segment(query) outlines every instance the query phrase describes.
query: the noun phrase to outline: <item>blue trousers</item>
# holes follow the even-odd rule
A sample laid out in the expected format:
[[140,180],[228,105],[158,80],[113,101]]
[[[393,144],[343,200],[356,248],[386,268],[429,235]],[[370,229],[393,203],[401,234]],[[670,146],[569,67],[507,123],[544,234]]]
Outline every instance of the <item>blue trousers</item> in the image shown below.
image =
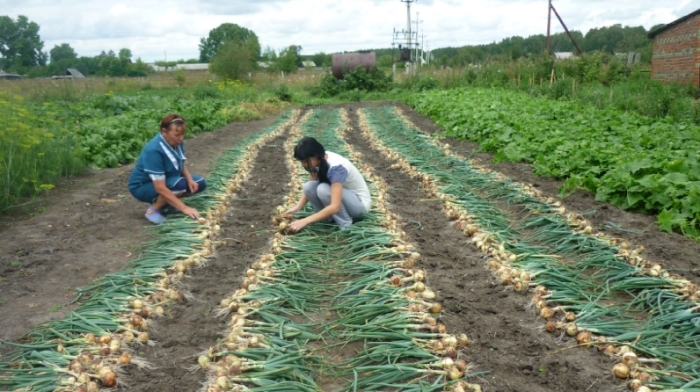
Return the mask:
[[[139,201],[147,203],[153,203],[159,196],[155,189],[153,182],[149,182],[129,189],[130,193]],[[192,195],[188,189],[187,180],[183,177],[175,177],[170,179],[166,179],[166,186],[176,195],[184,193],[186,197]],[[203,177],[193,174],[192,176],[193,180],[199,184],[198,191],[194,194],[198,194],[202,192],[206,189],[206,182]]]

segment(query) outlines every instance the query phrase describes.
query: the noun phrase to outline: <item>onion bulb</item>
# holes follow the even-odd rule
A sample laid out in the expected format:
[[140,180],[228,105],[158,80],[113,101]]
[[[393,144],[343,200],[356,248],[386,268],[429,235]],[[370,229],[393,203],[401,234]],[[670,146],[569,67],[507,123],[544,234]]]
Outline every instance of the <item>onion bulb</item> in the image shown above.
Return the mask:
[[627,365],[630,366],[634,365],[637,361],[638,360],[637,355],[633,352],[628,352],[622,355],[622,362]]
[[555,322],[550,320],[550,321],[547,322],[545,326],[545,330],[550,333],[554,333],[557,331],[557,327]]
[[457,380],[461,379],[464,375],[464,373],[454,366],[453,366],[448,369],[448,375],[451,381],[452,380]]
[[131,353],[127,352],[123,352],[120,357],[120,364],[123,365],[127,365],[131,363],[132,356]]
[[571,312],[567,312],[566,311],[565,316],[566,321],[571,322],[575,321],[576,319],[576,317],[575,313]]
[[454,336],[450,335],[444,338],[443,341],[446,347],[457,347],[457,346],[459,343],[458,339]]
[[99,337],[98,341],[102,344],[108,344],[111,340],[111,336],[109,335],[103,335]]
[[435,304],[431,305],[429,309],[428,308],[429,313],[434,314],[438,314],[442,312],[442,305],[438,303],[433,303]]
[[543,307],[540,311],[540,317],[544,319],[549,319],[553,318],[555,314],[555,310],[551,308],[547,307]]
[[99,392],[100,389],[98,384],[96,382],[92,381],[91,381],[86,384],[85,384],[87,392]]
[[641,386],[634,392],[652,392],[652,391],[649,387],[645,386]]
[[633,391],[637,391],[642,385],[642,382],[638,379],[634,379],[630,381],[628,385],[629,389]]
[[149,334],[146,332],[142,332],[138,334],[137,338],[138,342],[142,344],[146,344],[148,342],[149,338]]
[[469,340],[466,334],[461,334],[457,337],[458,341],[459,347],[463,348],[468,346]]
[[88,342],[93,343],[95,342],[95,335],[92,333],[87,333],[85,336],[85,338]]
[[576,339],[579,344],[586,344],[590,343],[592,339],[590,333],[586,331],[581,331],[583,332],[579,332],[576,336]]
[[433,291],[429,290],[425,290],[420,294],[422,298],[427,299],[433,299],[437,296],[436,295]]
[[455,361],[455,367],[457,367],[460,371],[465,372],[468,366],[467,362],[463,359],[458,359],[456,360]]
[[630,371],[628,366],[623,363],[617,363],[613,368],[613,373],[616,378],[624,379],[628,378],[629,374]]
[[102,382],[103,385],[107,387],[112,387],[116,385],[116,375],[112,370],[112,369],[107,366],[102,366],[99,372],[99,377]]
[[574,323],[568,323],[566,327],[566,332],[568,336],[573,337],[578,335],[578,328],[576,324]]

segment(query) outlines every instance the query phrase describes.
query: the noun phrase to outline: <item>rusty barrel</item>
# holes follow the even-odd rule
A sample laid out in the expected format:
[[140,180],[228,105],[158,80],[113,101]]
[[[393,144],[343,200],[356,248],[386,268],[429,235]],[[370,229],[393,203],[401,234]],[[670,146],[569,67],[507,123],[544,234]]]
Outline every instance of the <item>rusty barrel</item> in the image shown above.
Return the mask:
[[370,68],[376,64],[376,56],[375,52],[355,52],[351,53],[343,53],[333,54],[332,59],[332,72],[335,77],[339,79],[343,79],[343,73],[345,69],[352,71],[358,67],[363,67],[369,72]]

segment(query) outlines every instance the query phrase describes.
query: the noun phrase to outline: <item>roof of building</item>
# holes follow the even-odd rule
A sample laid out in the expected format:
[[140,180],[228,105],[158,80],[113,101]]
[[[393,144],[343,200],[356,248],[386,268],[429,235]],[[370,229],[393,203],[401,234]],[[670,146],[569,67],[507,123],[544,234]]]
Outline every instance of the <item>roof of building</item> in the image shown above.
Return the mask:
[[675,26],[680,24],[689,19],[695,16],[700,15],[700,9],[695,11],[676,20],[670,23],[656,29],[648,33],[648,37],[651,39],[655,38],[659,34]]
[[85,78],[85,77],[81,72],[74,68],[68,68],[66,71],[65,75],[70,76],[71,76],[74,78]]
[[302,61],[302,65],[305,67],[316,67],[316,65],[314,61],[309,60],[307,61]]
[[22,78],[22,76],[18,74],[9,73],[3,72],[5,71],[0,70],[0,79],[18,79]]
[[556,59],[567,59],[575,57],[573,52],[555,52],[554,54]]

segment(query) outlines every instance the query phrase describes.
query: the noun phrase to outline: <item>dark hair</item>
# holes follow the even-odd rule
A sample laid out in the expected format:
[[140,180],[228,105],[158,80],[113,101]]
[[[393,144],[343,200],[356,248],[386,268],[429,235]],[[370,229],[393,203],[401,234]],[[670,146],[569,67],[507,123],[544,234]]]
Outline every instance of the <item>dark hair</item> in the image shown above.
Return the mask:
[[317,157],[320,161],[320,165],[318,174],[318,178],[321,183],[326,183],[330,184],[328,177],[328,172],[330,167],[328,163],[325,159],[326,151],[322,144],[312,137],[304,137],[299,141],[294,150],[294,158],[297,160],[305,160],[310,168],[310,163],[309,159],[312,157]]
[[173,113],[174,114],[169,114],[162,119],[160,126],[161,126],[161,130],[164,129],[169,129],[170,125],[178,123],[178,124],[182,124],[184,126],[186,125],[186,121],[183,116],[179,114]]

